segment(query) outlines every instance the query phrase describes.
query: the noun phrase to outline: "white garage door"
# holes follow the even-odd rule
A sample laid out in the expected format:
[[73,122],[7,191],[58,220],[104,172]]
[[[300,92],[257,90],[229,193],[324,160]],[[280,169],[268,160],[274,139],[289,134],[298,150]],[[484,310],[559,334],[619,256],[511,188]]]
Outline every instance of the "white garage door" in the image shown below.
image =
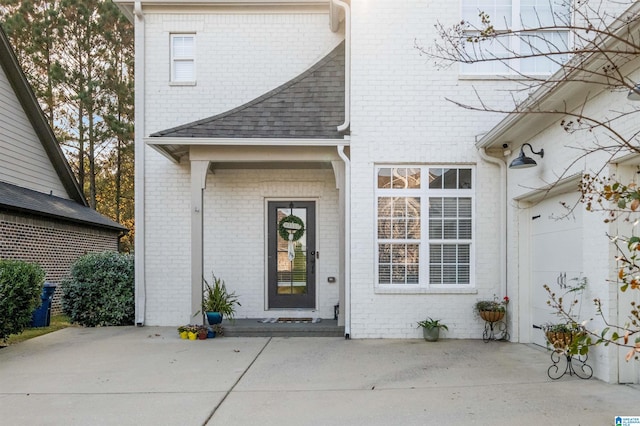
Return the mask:
[[[557,196],[544,200],[530,209],[532,215],[531,220],[531,324],[540,325],[551,322],[558,322],[558,318],[547,304],[548,294],[543,287],[545,283],[557,294],[563,294],[562,286],[574,284],[573,277],[580,277],[582,272],[583,251],[582,214],[583,207],[580,203],[572,212],[561,205],[573,206],[579,198],[579,194],[570,193]],[[532,330],[532,341],[542,346],[547,346],[542,330]]]

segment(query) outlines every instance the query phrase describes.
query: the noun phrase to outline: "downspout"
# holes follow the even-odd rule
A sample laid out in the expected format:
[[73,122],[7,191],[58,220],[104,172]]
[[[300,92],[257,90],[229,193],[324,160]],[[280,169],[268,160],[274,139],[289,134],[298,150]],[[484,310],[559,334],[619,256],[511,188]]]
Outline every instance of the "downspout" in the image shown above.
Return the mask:
[[137,326],[144,326],[146,311],[145,255],[145,147],[143,142],[145,113],[144,109],[145,99],[144,83],[145,57],[145,23],[140,0],[136,0],[134,6],[135,26],[135,110],[134,116],[135,128],[135,136],[134,140],[135,150],[135,185],[135,250],[134,254],[135,266],[135,322]]
[[[351,44],[351,17],[350,6],[342,0],[333,0],[330,5],[333,10],[334,4],[342,8],[345,14],[345,106],[345,119],[344,123],[338,126],[337,130],[341,133],[345,132],[350,126],[350,98],[351,80],[350,76],[351,72]],[[339,28],[339,24],[338,19],[332,19],[331,24],[331,29],[333,32],[337,32]]]
[[351,313],[351,277],[350,273],[351,265],[351,257],[350,226],[351,219],[350,184],[350,172],[351,167],[350,160],[344,152],[344,146],[340,145],[336,147],[338,154],[345,164],[344,185],[344,195],[345,199],[344,208],[344,218],[345,222],[344,227],[344,266],[344,281],[345,279],[344,288],[345,300],[344,300],[345,334],[345,339],[350,339]]
[[507,168],[505,162],[497,158],[490,156],[486,153],[486,149],[483,147],[478,149],[481,158],[485,161],[489,163],[498,165],[500,168],[500,189],[502,196],[501,195],[500,218],[500,239],[501,243],[500,252],[500,263],[501,296],[508,296],[507,279],[507,225],[506,221],[507,201],[507,193],[506,189],[507,175]]
[[[345,167],[344,198],[345,196],[344,253],[345,257],[344,262],[344,293],[345,291],[344,310],[345,338],[350,340],[351,316],[351,259],[350,224],[351,220],[350,181],[350,170],[351,166],[350,161],[344,152],[344,146],[337,146],[338,154],[344,163]],[[345,18],[345,97],[344,109],[345,115],[344,122],[337,127],[338,132],[343,133],[350,127],[350,109],[351,69],[351,15],[350,6],[342,0],[333,0],[330,2],[331,24],[331,31],[337,32],[340,26],[338,17],[334,13],[334,6],[340,7],[344,10]]]

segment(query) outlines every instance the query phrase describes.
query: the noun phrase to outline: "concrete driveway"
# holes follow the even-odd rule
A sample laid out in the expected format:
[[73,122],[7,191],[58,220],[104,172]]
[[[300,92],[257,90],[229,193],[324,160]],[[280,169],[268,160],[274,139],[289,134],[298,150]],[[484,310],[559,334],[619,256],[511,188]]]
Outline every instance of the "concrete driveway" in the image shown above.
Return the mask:
[[567,376],[557,381],[550,380],[545,373],[550,364],[548,353],[527,345],[469,340],[443,340],[433,344],[418,340],[346,340],[338,338],[219,338],[202,341],[181,341],[174,328],[142,327],[69,328],[0,350],[0,425],[369,425],[613,425],[616,415],[640,415],[638,403],[640,391],[628,386],[606,384],[595,379],[585,380]]

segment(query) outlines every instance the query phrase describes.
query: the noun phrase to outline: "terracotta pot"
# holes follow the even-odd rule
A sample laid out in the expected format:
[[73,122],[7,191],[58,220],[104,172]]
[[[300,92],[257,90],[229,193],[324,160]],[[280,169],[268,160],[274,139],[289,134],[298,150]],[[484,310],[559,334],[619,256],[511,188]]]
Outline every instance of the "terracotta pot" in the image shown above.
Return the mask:
[[501,311],[480,311],[479,313],[481,318],[485,321],[490,322],[494,322],[502,320],[505,314],[505,312]]

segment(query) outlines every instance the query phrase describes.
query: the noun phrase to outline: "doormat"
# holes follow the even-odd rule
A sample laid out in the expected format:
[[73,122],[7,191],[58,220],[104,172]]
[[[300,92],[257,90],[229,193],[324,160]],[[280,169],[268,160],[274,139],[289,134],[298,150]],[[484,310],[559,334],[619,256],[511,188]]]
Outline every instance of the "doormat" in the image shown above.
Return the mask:
[[258,322],[265,323],[317,323],[321,322],[321,318],[298,318],[282,317],[277,318],[266,318]]

